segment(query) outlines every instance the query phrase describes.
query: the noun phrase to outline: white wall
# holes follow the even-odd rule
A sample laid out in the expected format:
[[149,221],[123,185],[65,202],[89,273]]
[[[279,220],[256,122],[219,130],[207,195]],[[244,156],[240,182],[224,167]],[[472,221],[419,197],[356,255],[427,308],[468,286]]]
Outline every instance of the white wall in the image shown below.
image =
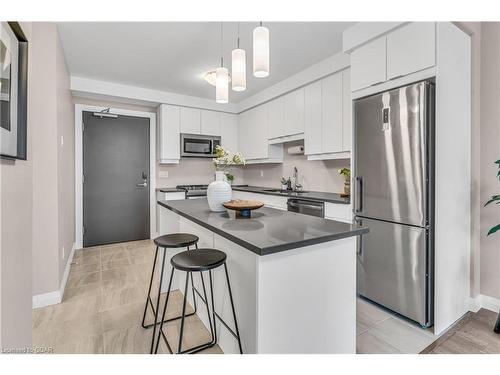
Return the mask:
[[[346,159],[317,161],[308,161],[305,155],[291,155],[286,152],[286,149],[291,146],[303,144],[303,141],[285,143],[284,159],[282,164],[256,164],[248,165],[243,168],[244,174],[244,183],[251,185],[275,187],[280,187],[280,181],[281,177],[287,178],[293,175],[293,171],[294,165],[298,170],[300,183],[302,184],[304,190],[310,190],[341,193],[344,188],[344,178],[338,174],[338,169],[350,166],[350,160]],[[261,170],[263,174],[261,177]]]
[[[481,38],[481,98],[480,107],[481,111],[480,144],[480,195],[483,206],[492,194],[500,194],[500,181],[496,178],[497,168],[493,163],[500,158],[500,68],[500,23],[496,22],[492,23],[482,23]],[[500,233],[487,237],[486,234],[489,228],[500,223],[500,206],[496,205],[482,207],[480,212],[481,254],[481,263],[480,290],[482,294],[500,299]]]
[[32,111],[38,114],[33,132],[33,225],[33,296],[59,291],[68,258],[74,243],[74,122],[73,106],[70,88],[70,80],[55,23],[33,23],[33,58],[37,60],[33,67],[37,92],[33,96]]
[[31,307],[32,297],[31,267],[32,257],[33,175],[33,162],[34,156],[32,147],[33,131],[38,121],[38,114],[33,109],[33,103],[39,88],[36,84],[37,76],[33,69],[38,57],[33,53],[33,43],[30,23],[20,23],[29,42],[28,81],[28,93],[27,160],[12,161],[0,159],[0,327],[0,348],[31,347],[32,337],[31,333],[32,311]]

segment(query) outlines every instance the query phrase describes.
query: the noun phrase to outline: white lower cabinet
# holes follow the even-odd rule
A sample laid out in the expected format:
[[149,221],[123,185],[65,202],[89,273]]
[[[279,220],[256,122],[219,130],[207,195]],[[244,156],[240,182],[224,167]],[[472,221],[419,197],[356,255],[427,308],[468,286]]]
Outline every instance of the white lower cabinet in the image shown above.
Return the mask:
[[287,198],[279,196],[264,194],[255,193],[251,192],[235,191],[233,189],[232,196],[233,199],[250,200],[257,200],[263,202],[265,206],[277,209],[287,210]]
[[325,218],[333,220],[347,223],[352,224],[352,206],[349,204],[344,204],[325,202]]

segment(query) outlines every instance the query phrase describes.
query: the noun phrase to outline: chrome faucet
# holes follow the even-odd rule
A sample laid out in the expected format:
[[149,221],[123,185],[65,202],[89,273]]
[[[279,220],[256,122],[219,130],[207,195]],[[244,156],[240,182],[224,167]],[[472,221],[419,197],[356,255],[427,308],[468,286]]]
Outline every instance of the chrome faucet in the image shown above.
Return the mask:
[[293,190],[299,190],[303,187],[302,186],[298,181],[298,171],[297,167],[294,166],[293,173]]

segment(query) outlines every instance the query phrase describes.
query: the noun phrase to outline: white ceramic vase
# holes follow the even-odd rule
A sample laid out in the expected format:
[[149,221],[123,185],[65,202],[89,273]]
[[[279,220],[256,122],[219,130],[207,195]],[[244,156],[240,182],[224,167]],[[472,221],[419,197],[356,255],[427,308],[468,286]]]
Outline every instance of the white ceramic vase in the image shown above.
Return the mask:
[[207,194],[207,198],[210,209],[215,212],[221,212],[226,210],[222,205],[222,203],[230,201],[232,196],[232,191],[231,186],[227,183],[225,179],[225,175],[223,171],[216,171],[216,180],[208,185]]

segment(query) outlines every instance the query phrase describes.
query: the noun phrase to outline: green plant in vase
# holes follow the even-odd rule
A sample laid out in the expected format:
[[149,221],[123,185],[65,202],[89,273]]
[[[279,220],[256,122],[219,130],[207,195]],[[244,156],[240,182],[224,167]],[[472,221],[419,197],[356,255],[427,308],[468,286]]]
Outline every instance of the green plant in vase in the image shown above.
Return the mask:
[[345,180],[344,185],[344,194],[348,196],[350,196],[350,190],[351,192],[350,185],[350,180],[351,172],[349,168],[344,167],[344,168],[338,170],[338,173],[343,176]]
[[235,179],[234,175],[233,175],[229,173],[225,173],[225,175],[227,182],[231,185],[233,185]]
[[[494,202],[496,202],[496,204],[500,204],[500,195],[493,195],[491,198],[485,205],[486,206]],[[496,323],[494,328],[494,332],[498,334],[500,334],[500,312],[499,312]],[[488,236],[495,233],[500,230],[500,224],[498,224],[489,229],[489,230],[487,234]],[[498,168],[497,175],[497,177],[500,181],[500,159],[495,162]]]
[[[500,204],[500,195],[493,195],[489,201],[485,204],[485,206],[489,205],[491,203],[496,202],[496,204]],[[494,233],[500,230],[500,224],[497,224],[488,231],[487,235],[493,234]],[[500,180],[500,159],[495,162],[496,163],[498,167],[497,178],[499,178]]]

